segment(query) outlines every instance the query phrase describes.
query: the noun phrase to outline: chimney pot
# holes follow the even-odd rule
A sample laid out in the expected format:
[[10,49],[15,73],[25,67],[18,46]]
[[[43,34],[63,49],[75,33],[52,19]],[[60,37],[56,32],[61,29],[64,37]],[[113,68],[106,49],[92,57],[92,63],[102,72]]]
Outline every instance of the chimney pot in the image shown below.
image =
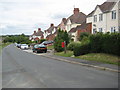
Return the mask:
[[55,25],[53,24],[51,24],[51,27]]
[[33,32],[36,33],[36,31]]
[[78,14],[80,12],[79,9],[80,8],[74,8],[73,12],[75,13],[73,14]]
[[38,28],[38,31],[41,31],[41,28]]

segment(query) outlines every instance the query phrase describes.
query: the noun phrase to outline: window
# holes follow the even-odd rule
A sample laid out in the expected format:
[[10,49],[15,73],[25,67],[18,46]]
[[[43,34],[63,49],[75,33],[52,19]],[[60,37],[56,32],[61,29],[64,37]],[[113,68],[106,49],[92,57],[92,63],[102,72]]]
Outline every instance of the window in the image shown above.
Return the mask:
[[95,29],[93,29],[93,34],[97,33],[97,30]]
[[97,22],[97,15],[94,15],[94,22]]
[[112,19],[116,19],[116,10],[115,10],[113,11],[112,12]]
[[115,27],[111,27],[111,33],[112,33],[116,32],[116,28]]
[[99,28],[99,32],[103,32],[103,29],[101,28]]
[[99,21],[103,21],[103,14],[99,14]]

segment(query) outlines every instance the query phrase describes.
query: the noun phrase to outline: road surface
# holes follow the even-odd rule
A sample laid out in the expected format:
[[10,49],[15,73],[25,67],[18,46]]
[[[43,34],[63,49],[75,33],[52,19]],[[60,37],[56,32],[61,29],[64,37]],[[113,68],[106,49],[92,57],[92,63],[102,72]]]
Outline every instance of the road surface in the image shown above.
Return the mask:
[[5,88],[118,88],[118,74],[119,73],[100,70],[94,68],[82,66],[80,65],[72,64],[65,62],[54,60],[44,57],[40,55],[39,56],[31,53],[28,53],[17,48],[12,44],[3,49],[2,56],[2,87]]

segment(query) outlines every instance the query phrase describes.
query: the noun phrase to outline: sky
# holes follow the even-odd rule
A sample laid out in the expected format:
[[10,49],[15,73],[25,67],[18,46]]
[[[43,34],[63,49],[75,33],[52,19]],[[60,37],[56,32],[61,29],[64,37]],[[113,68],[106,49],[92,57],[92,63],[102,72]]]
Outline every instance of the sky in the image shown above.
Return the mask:
[[96,6],[97,5],[99,5],[106,1],[107,0],[0,0],[0,35],[10,35],[21,34],[23,33],[27,35],[31,35],[34,31],[35,30],[37,30],[37,28],[41,28],[42,30],[43,31],[49,28],[49,27],[52,22],[56,26],[61,22],[62,18],[67,18],[71,15],[73,14],[73,9],[75,8],[79,8],[81,12],[85,13],[86,15],[90,13]]

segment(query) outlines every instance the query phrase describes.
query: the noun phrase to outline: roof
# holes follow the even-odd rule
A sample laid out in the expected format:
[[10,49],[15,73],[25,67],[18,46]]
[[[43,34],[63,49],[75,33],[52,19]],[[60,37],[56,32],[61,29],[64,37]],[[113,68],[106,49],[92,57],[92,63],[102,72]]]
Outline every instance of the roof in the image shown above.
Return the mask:
[[83,24],[79,25],[75,28],[77,30],[75,31],[80,30],[86,29],[89,24],[92,24],[90,23],[86,23],[84,22]]
[[33,33],[32,36],[34,35],[37,36],[43,36],[43,32],[38,30],[38,31]]
[[101,8],[100,9],[103,13],[106,12],[110,11],[114,6],[116,3],[117,2],[104,2],[103,4],[99,5],[97,5],[95,9],[90,13],[86,16],[89,17],[91,17],[94,13],[97,7]]
[[70,16],[67,20],[71,19],[70,20],[72,24],[73,23],[81,24],[86,21],[86,15],[84,13],[80,12],[78,13],[80,14],[74,14]]
[[98,5],[100,8],[102,12],[106,12],[111,10],[116,3],[117,2],[105,2],[101,5]]
[[43,32],[41,31],[37,31],[35,35],[36,36],[42,36],[43,34]]
[[53,33],[51,32],[53,31],[55,27],[53,26],[49,27],[46,31],[49,33]]
[[76,28],[72,28],[68,33],[76,32]]

